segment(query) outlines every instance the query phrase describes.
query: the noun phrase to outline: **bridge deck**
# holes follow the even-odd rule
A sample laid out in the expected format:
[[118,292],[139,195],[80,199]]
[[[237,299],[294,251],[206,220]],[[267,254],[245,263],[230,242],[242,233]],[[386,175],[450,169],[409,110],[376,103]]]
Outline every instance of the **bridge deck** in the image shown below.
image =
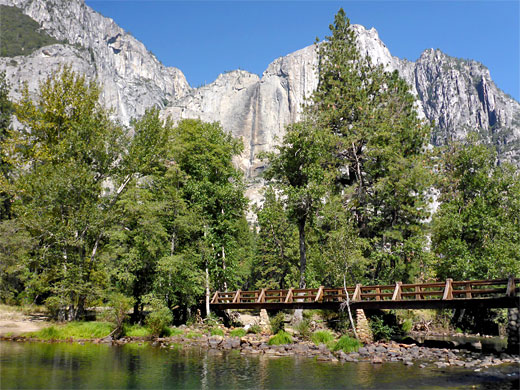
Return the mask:
[[351,308],[356,309],[429,309],[454,308],[503,308],[520,307],[520,297],[516,295],[520,290],[520,278],[511,277],[506,279],[462,281],[453,281],[449,278],[444,282],[405,284],[398,282],[394,285],[383,285],[363,286],[359,284],[354,287],[340,288],[328,288],[322,287],[311,289],[268,290],[264,289],[252,291],[215,292],[210,304],[213,309],[326,309],[337,310],[347,299],[347,293],[350,300]]

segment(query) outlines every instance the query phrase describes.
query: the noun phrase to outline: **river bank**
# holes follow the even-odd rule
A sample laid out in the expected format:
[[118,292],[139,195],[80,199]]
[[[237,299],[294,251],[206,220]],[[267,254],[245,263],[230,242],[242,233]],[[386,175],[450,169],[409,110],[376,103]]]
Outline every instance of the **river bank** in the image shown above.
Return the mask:
[[359,362],[375,364],[380,364],[388,362],[400,362],[408,366],[416,365],[421,368],[430,368],[463,367],[478,372],[489,367],[507,364],[520,366],[520,356],[503,353],[491,353],[479,352],[462,349],[436,348],[415,344],[398,343],[394,341],[386,342],[377,342],[363,346],[354,352],[333,351],[325,344],[316,344],[310,341],[297,337],[293,337],[293,343],[278,345],[269,345],[270,336],[265,334],[247,334],[242,337],[211,335],[198,328],[183,327],[182,333],[169,337],[156,338],[146,337],[124,337],[115,341],[111,337],[56,340],[52,339],[46,340],[18,335],[0,337],[1,341],[54,343],[61,342],[80,344],[89,343],[119,345],[134,343],[139,345],[146,344],[159,348],[168,349],[200,348],[207,349],[210,354],[218,354],[227,351],[233,351],[242,355],[263,355],[271,357],[295,356],[312,358],[318,361],[334,363],[351,362]]

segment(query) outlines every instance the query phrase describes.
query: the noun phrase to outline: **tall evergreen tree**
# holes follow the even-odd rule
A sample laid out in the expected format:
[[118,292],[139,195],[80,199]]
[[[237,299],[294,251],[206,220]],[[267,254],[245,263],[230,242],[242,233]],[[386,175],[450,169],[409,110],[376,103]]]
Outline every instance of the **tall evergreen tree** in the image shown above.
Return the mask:
[[430,128],[418,118],[414,104],[415,100],[406,82],[399,77],[396,71],[392,73],[384,71],[383,67],[373,64],[369,58],[360,54],[356,45],[355,33],[342,8],[335,17],[334,24],[330,26],[331,34],[326,40],[318,45],[319,65],[319,83],[306,112],[319,127],[327,130],[337,137],[335,152],[338,171],[337,180],[344,194],[343,204],[347,213],[354,221],[361,238],[369,240],[370,244],[364,255],[373,262],[372,278],[376,280],[408,279],[413,277],[413,269],[421,255],[424,239],[421,222],[427,215],[425,194],[428,188],[428,172],[425,166],[424,154]]

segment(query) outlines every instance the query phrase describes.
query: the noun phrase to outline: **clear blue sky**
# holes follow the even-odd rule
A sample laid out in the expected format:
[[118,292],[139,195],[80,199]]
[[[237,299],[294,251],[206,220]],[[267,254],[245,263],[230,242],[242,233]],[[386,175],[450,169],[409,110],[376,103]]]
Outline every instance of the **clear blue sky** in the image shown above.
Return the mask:
[[393,55],[415,61],[426,48],[438,48],[451,56],[475,59],[489,68],[493,79],[501,89],[520,101],[520,0],[496,0],[492,1],[472,0],[433,1],[429,0],[388,1],[240,1],[110,0],[86,0],[87,5],[104,15],[112,18],[122,27],[140,40],[166,65],[180,68],[194,87],[211,82],[222,72],[239,68],[261,75],[272,60],[313,43],[316,37],[323,38],[328,32],[328,27],[338,9],[343,7],[352,23],[361,24],[368,28],[375,27],[380,37]]

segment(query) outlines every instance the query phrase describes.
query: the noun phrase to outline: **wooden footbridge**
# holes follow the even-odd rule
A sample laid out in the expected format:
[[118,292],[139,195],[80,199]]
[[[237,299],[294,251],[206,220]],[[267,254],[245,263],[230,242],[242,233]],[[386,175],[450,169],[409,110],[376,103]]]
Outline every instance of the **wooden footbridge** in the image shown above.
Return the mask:
[[363,286],[359,284],[353,287],[339,288],[328,288],[324,287],[303,289],[270,290],[215,292],[210,303],[211,308],[215,310],[224,309],[328,309],[337,310],[347,299],[347,291],[349,295],[351,309],[431,309],[454,308],[509,308],[520,307],[520,298],[517,294],[520,290],[520,278],[511,277],[507,279],[460,281],[455,281],[448,279],[444,282],[405,284],[398,282],[393,285],[379,285]]

